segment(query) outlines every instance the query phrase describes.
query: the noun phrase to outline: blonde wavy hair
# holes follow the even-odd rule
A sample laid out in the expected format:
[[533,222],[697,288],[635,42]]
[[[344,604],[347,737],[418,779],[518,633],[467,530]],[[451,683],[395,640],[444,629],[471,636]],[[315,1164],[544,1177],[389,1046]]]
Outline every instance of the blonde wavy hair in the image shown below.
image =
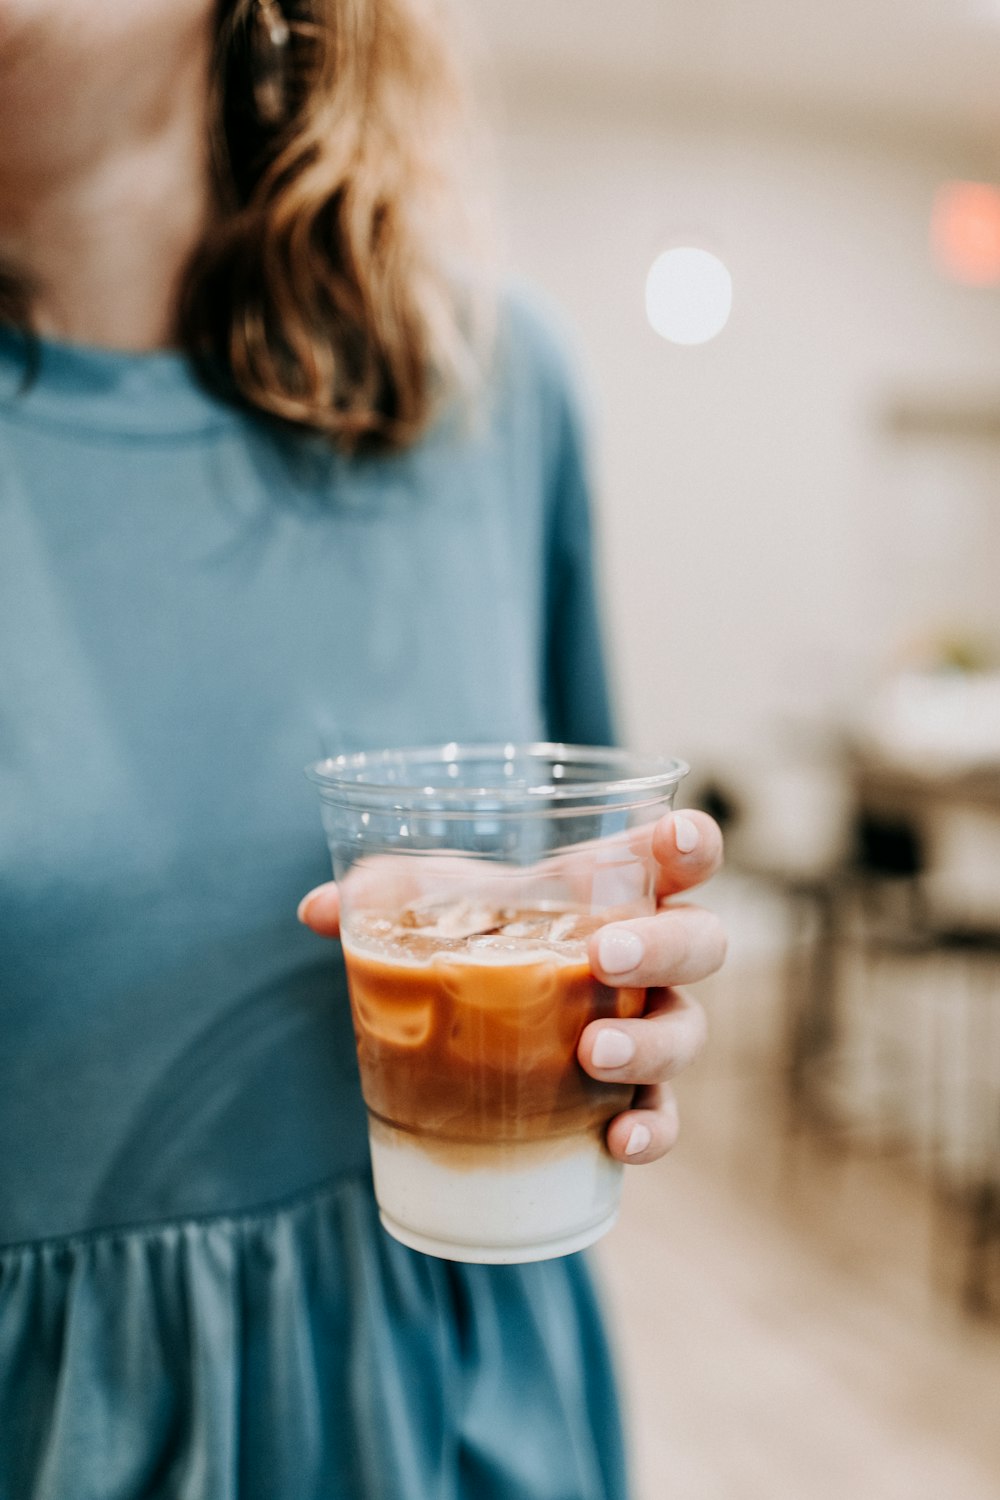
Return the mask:
[[[259,109],[259,0],[216,0],[216,58],[211,82],[212,157],[217,208],[179,286],[176,336],[210,387],[283,423],[323,433],[345,449],[404,446],[422,432],[447,396],[473,379],[481,361],[485,303],[470,275],[473,215],[468,215],[461,157],[470,115],[453,42],[449,0],[280,0],[279,19],[287,23],[288,41],[280,50],[284,73],[283,104],[275,124]],[[0,319],[22,326],[29,321],[29,292],[9,275],[0,274]]]

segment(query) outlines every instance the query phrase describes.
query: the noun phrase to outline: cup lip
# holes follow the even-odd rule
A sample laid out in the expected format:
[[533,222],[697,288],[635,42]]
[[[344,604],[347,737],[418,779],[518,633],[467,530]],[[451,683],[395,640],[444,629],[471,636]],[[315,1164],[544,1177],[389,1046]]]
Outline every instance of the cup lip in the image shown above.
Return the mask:
[[[325,758],[309,764],[304,771],[325,798],[354,806],[404,802],[409,806],[465,803],[478,796],[502,804],[592,802],[605,798],[616,801],[624,796],[648,797],[674,789],[689,771],[688,763],[676,758],[608,746],[588,746],[556,741],[452,742],[440,745],[359,751]],[[523,780],[458,786],[439,777],[436,786],[425,781],[391,782],[377,780],[378,768],[401,767],[408,761],[439,761],[441,766],[474,759],[513,760],[516,756],[572,760],[632,769],[632,774],[563,783],[550,779],[527,785]],[[372,772],[372,779],[363,778],[366,771]]]

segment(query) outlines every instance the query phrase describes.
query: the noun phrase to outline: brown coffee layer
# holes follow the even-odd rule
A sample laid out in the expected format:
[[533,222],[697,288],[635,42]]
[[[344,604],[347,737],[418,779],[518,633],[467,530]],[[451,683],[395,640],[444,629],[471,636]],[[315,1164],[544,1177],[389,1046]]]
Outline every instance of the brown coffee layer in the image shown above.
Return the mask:
[[435,931],[407,924],[407,912],[392,920],[372,917],[344,943],[363,1091],[368,1108],[384,1122],[417,1136],[456,1146],[549,1140],[600,1131],[613,1115],[628,1107],[634,1091],[631,1086],[602,1083],[586,1074],[575,1058],[580,1035],[591,1019],[641,1014],[646,991],[606,987],[592,976],[586,957],[586,937],[599,923],[586,915],[573,923],[573,914],[522,910],[504,912],[502,924],[484,930],[484,916],[474,930],[452,935],[462,924],[458,918]]

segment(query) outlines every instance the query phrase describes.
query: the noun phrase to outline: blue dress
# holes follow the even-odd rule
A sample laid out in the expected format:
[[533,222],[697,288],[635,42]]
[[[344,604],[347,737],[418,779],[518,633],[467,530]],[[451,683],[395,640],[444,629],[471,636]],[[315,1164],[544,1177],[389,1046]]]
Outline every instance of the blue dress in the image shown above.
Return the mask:
[[462,1266],[422,1256],[392,1241],[377,1223],[340,951],[296,923],[296,901],[330,873],[306,761],[344,749],[466,739],[553,737],[602,742],[610,735],[594,599],[579,428],[557,344],[523,303],[505,312],[493,376],[474,414],[455,412],[400,456],[348,460],[314,439],[291,438],[202,391],[179,355],[133,355],[45,343],[33,382],[18,337],[0,334],[0,1500],[622,1500],[622,1446],[606,1341],[583,1257],[519,1267]]

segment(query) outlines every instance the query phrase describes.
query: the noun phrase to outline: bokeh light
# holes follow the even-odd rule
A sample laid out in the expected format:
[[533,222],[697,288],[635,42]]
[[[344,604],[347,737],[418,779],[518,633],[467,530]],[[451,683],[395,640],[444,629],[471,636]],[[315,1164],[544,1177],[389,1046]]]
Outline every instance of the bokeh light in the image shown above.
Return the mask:
[[720,333],[728,321],[732,306],[732,279],[728,268],[715,254],[697,247],[677,247],[661,252],[650,268],[646,282],[646,308],[648,320],[655,331],[670,342],[682,345],[697,345],[707,342]]
[[931,225],[931,241],[935,260],[942,271],[951,278],[967,285],[984,286],[1000,284],[1000,188],[990,183],[970,181],[951,181],[942,185],[935,195]]

